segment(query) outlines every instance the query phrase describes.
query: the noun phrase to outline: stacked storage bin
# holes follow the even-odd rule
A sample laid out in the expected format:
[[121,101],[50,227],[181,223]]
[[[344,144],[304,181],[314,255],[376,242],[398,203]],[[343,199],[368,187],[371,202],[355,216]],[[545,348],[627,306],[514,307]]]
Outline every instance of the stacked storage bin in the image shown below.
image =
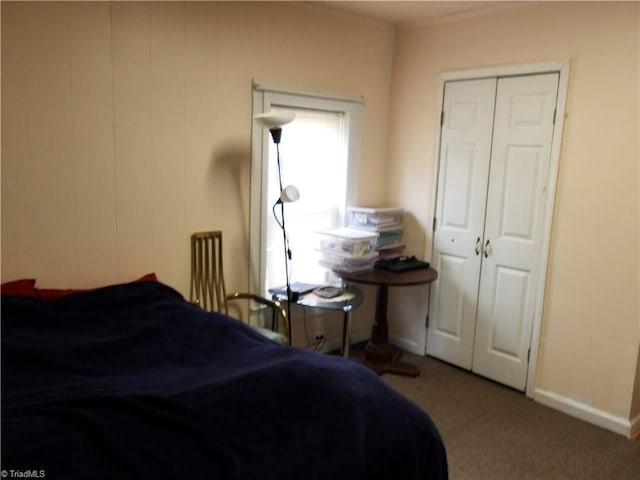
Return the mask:
[[405,246],[402,242],[402,221],[403,209],[395,207],[376,208],[354,207],[348,207],[347,212],[347,224],[349,229],[353,229],[377,234],[375,249],[379,257],[392,257],[401,255]]
[[378,233],[347,228],[339,228],[319,232],[320,240],[319,250],[320,254],[319,262],[321,266],[333,270],[347,272],[355,272],[372,270],[378,257],[378,253],[376,248]]

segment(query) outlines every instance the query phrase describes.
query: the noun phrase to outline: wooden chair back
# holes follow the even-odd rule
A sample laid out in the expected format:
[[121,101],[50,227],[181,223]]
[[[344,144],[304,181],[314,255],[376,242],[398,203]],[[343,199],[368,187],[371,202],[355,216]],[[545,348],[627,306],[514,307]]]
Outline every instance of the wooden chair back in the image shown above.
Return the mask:
[[207,311],[217,311],[228,314],[226,289],[224,279],[222,237],[222,231],[196,232],[191,237],[191,276],[190,301]]

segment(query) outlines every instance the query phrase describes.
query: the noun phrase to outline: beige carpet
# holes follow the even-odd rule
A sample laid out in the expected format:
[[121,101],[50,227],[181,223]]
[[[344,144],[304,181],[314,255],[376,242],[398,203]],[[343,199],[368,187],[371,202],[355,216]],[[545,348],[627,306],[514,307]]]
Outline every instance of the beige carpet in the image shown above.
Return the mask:
[[418,365],[422,374],[415,379],[386,374],[382,376],[383,380],[428,412],[438,427],[447,449],[451,480],[554,479],[640,480],[640,440],[631,440],[561,413],[532,401],[518,392],[434,359],[405,354],[403,359]]

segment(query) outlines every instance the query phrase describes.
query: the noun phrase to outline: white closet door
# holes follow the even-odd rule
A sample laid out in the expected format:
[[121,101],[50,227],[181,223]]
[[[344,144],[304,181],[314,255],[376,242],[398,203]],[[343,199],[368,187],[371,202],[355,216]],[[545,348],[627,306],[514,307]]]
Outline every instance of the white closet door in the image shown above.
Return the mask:
[[526,384],[527,366],[536,291],[538,281],[545,199],[559,74],[549,74],[502,78],[498,81],[484,238],[473,364],[473,371],[523,391]]
[[446,82],[443,105],[444,119],[441,131],[441,139],[436,210],[436,226],[432,262],[439,275],[438,280],[432,285],[427,342],[427,353],[464,368],[471,368],[473,353],[477,295],[481,261],[480,251],[482,236],[491,149],[491,140],[495,100],[496,78],[490,79]]

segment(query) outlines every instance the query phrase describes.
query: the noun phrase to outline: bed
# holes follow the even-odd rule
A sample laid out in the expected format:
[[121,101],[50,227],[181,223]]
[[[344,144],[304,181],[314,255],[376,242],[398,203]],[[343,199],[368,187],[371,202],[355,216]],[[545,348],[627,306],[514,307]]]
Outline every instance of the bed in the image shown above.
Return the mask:
[[446,451],[437,430],[427,414],[386,385],[375,374],[354,361],[273,343],[239,321],[218,313],[207,313],[186,301],[177,291],[157,281],[139,281],[48,298],[44,295],[2,294],[2,469],[53,479],[124,478],[291,479],[438,479],[447,477]]

